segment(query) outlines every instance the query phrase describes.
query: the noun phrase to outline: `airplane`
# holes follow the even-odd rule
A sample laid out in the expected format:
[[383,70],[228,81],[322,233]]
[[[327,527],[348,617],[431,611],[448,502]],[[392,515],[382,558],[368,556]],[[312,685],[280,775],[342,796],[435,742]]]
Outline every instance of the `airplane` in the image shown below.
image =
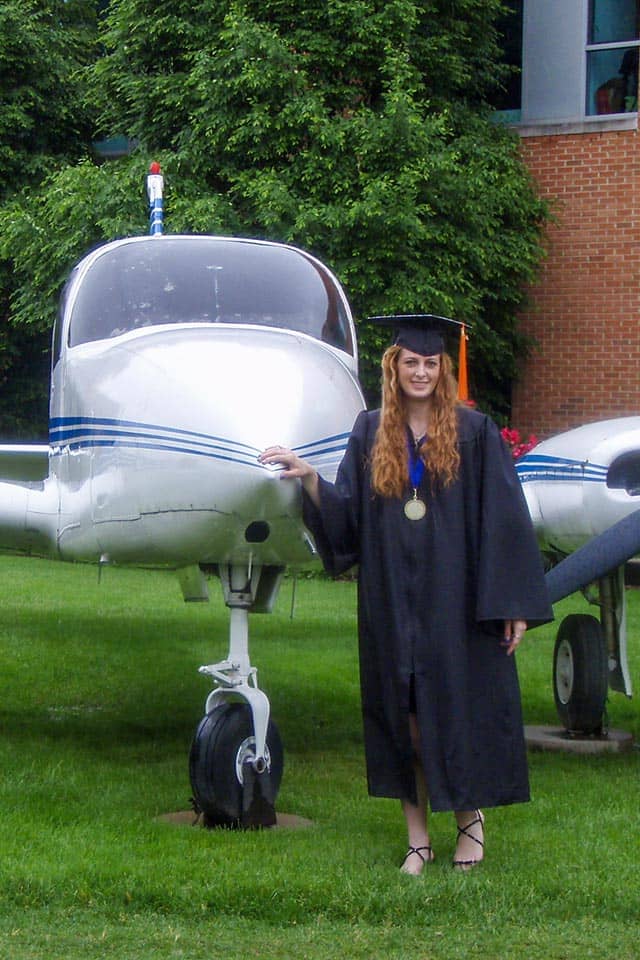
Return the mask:
[[591,604],[599,606],[599,615],[571,614],[564,618],[557,633],[553,657],[553,687],[556,709],[567,734],[577,737],[606,735],[606,703],[609,688],[631,697],[632,688],[627,659],[625,563],[640,552],[640,416],[630,416],[582,425],[541,442],[515,463],[542,553],[550,568],[546,578],[552,603],[581,589]]
[[64,560],[163,567],[176,570],[185,600],[208,599],[207,573],[216,572],[230,613],[228,657],[199,669],[214,682],[190,752],[190,774],[195,806],[208,825],[268,826],[275,822],[275,801],[283,769],[283,747],[248,651],[248,614],[272,610],[285,567],[309,563],[316,550],[302,522],[300,489],[279,481],[280,468],[258,464],[258,453],[276,441],[295,449],[330,479],[334,478],[355,419],[365,405],[359,384],[356,330],[346,295],[331,270],[307,252],[286,244],[220,236],[172,235],[163,233],[162,174],[154,165],[146,181],[150,205],[150,235],[108,242],[89,253],[73,268],[63,291],[53,337],[48,444],[0,446],[0,548]]
[[[207,826],[270,826],[276,822],[275,804],[284,765],[281,739],[248,653],[249,613],[271,612],[285,568],[308,563],[316,549],[302,522],[299,488],[279,481],[279,468],[259,464],[256,457],[275,440],[297,450],[329,480],[334,478],[356,416],[365,406],[359,383],[355,324],[344,291],[329,269],[309,253],[287,244],[227,237],[163,234],[162,172],[153,164],[147,182],[150,207],[150,235],[111,241],[90,252],[74,267],[64,288],[53,334],[49,432],[49,444],[0,446],[0,549],[73,561],[155,566],[176,570],[185,601],[208,600],[207,573],[218,575],[229,614],[229,645],[226,659],[199,668],[213,683],[190,750],[189,769],[195,807]],[[556,702],[570,729],[592,731],[602,725],[602,668],[597,668],[597,699],[590,664],[609,646],[612,681],[629,694],[621,565],[640,548],[640,418],[579,429],[539,444],[517,467],[544,555],[555,565],[554,601],[597,580],[601,596],[602,624],[566,618],[556,645]],[[586,696],[589,716],[574,714]],[[631,520],[631,531],[620,536],[619,525]],[[604,559],[599,552],[603,536],[607,541]]]

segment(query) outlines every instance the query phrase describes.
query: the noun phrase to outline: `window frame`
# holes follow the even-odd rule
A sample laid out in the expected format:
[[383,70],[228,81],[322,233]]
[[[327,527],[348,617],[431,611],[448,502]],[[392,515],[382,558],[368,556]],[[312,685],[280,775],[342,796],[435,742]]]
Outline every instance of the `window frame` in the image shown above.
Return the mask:
[[521,109],[518,116],[513,112],[502,117],[496,113],[496,119],[514,125],[521,137],[562,133],[585,133],[594,131],[638,129],[638,109],[617,113],[587,113],[588,57],[594,51],[640,47],[640,36],[634,40],[612,41],[601,44],[589,43],[592,6],[590,0],[563,0],[561,7],[553,0],[524,0],[523,10],[522,89]]

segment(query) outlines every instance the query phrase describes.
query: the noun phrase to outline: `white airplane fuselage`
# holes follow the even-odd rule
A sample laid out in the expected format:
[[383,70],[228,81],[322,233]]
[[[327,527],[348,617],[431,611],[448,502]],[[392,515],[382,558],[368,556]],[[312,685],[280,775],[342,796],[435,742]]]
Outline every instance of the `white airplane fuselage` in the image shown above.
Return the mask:
[[[280,482],[277,473],[266,471],[256,460],[261,449],[278,441],[290,447],[306,447],[332,471],[359,406],[359,395],[349,371],[322,346],[289,333],[257,329],[182,327],[124,336],[119,343],[100,341],[66,359],[61,415],[51,417],[52,472],[60,488],[58,548],[62,557],[90,559],[102,554],[117,562],[185,563],[247,560],[249,554],[264,563],[302,562],[310,557],[300,529],[298,485]],[[246,538],[247,527],[260,522],[270,525],[264,542]],[[99,398],[88,410],[84,397]]]
[[[74,270],[64,299],[53,366],[50,417],[49,472],[43,484],[1,484],[3,501],[11,500],[25,539],[34,550],[67,559],[182,566],[213,563],[276,565],[304,563],[311,558],[310,540],[302,525],[299,484],[280,482],[279,471],[257,463],[259,451],[276,442],[297,449],[331,479],[342,457],[353,421],[365,404],[358,384],[354,327],[343,292],[328,270],[305,253],[276,244],[205,237],[148,237],[115,242],[92,253]],[[192,274],[173,315],[177,281],[190,269]],[[20,546],[15,515],[9,518],[9,546]],[[339,348],[326,341],[326,314]],[[184,256],[187,264],[171,275],[175,258]],[[102,310],[101,328],[90,326]]]
[[542,548],[569,554],[622,519],[640,508],[640,417],[627,417],[587,424],[543,441],[517,463],[516,467]]

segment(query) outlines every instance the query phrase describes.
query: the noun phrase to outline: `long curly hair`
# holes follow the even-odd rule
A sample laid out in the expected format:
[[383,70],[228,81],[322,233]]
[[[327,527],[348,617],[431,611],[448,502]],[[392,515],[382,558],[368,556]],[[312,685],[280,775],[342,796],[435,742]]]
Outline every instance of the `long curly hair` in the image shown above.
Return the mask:
[[[372,472],[372,485],[374,492],[387,497],[400,497],[407,491],[409,460],[407,442],[407,423],[405,401],[398,379],[398,359],[402,348],[396,344],[386,350],[382,359],[382,403],[380,420],[371,456]],[[419,451],[428,471],[432,484],[447,486],[456,479],[460,459],[457,444],[457,388],[450,356],[445,352],[441,356],[441,370],[439,379],[433,392],[429,432]]]

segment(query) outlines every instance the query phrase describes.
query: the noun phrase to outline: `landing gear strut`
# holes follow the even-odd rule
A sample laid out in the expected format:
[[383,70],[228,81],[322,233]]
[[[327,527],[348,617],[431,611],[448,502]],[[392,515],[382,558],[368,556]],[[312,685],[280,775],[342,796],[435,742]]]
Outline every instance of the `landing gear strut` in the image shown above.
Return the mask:
[[257,684],[257,671],[250,663],[248,651],[248,615],[255,603],[262,569],[235,565],[219,569],[226,603],[230,610],[230,643],[227,660],[201,667],[200,672],[211,677],[216,685],[207,698],[204,717],[197,728],[191,748],[189,767],[195,807],[201,813],[206,826],[261,827],[272,826],[276,823],[275,802],[283,773],[283,752],[279,732],[270,717],[269,700]]

